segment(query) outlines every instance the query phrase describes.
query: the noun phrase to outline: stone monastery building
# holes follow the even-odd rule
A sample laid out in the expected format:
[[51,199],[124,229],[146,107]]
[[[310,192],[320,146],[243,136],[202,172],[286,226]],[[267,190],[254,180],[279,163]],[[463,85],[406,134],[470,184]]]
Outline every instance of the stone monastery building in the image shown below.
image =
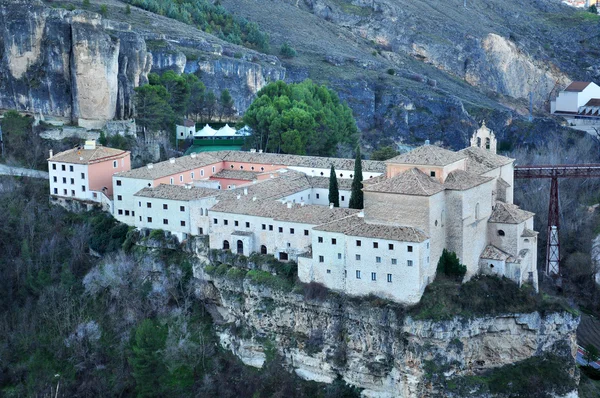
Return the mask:
[[[297,261],[300,281],[321,283],[329,288],[355,295],[373,294],[404,303],[418,303],[425,288],[434,278],[438,261],[444,248],[455,252],[467,269],[467,279],[478,273],[505,275],[520,284],[527,281],[537,287],[537,233],[533,229],[533,213],[521,210],[513,202],[513,159],[495,154],[496,140],[493,133],[484,125],[474,134],[470,147],[456,152],[428,144],[386,161],[362,161],[363,172],[364,210],[348,209],[355,160],[250,152],[228,151],[194,154],[131,170],[112,170],[107,166],[97,170],[112,177],[112,188],[105,191],[112,201],[113,215],[120,221],[136,227],[167,230],[182,240],[199,235],[208,235],[210,248],[227,250],[248,256],[252,253],[270,254],[282,261]],[[112,156],[112,148],[78,149],[78,159],[60,153],[49,159],[50,179],[54,170],[66,171],[88,157],[86,151],[104,151]],[[328,204],[328,185],[330,168],[333,163],[339,182],[340,208]],[[56,201],[90,200],[89,194],[79,198],[79,191],[56,190],[51,180],[51,197]]]

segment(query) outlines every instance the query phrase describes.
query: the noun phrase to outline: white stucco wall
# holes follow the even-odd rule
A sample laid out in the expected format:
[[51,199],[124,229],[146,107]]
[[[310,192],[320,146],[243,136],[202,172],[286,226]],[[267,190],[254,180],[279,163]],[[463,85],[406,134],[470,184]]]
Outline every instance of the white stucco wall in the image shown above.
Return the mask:
[[[119,221],[129,225],[135,225],[136,219],[139,220],[139,215],[137,215],[139,205],[137,200],[134,198],[134,194],[144,188],[152,186],[153,182],[152,180],[148,180],[129,178],[125,178],[117,176],[113,176],[113,216]],[[121,181],[121,185],[117,185],[117,181]],[[126,215],[128,211],[130,215]]]
[[[57,162],[48,161],[50,194],[65,197],[69,197],[82,200],[93,200],[89,187],[88,174],[88,165]],[[65,168],[64,172],[62,169],[63,165]]]

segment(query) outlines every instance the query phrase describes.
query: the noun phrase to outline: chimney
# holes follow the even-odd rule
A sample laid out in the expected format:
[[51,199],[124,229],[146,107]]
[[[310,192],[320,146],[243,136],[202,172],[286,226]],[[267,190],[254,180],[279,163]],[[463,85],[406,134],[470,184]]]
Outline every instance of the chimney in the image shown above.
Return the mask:
[[302,200],[300,204],[300,205],[302,208],[305,204],[306,203]]
[[423,145],[430,145],[430,141],[428,138],[426,141],[425,139],[425,144]]
[[49,151],[49,158],[52,158],[53,156],[53,151],[51,148]]
[[364,218],[364,210],[361,210],[357,215],[357,217],[362,218]]
[[197,154],[194,152],[190,154],[191,158],[196,158]]
[[79,157],[79,160],[82,161],[84,160],[83,157]]
[[152,163],[148,163],[147,166],[148,169],[152,169],[153,168],[153,164]]
[[263,150],[261,149],[259,149],[259,153],[263,153]]
[[257,197],[255,196],[253,196],[252,200],[255,201],[257,200]]
[[170,158],[169,161],[172,165],[173,164],[175,163],[175,158]]
[[255,153],[256,151],[255,147],[254,149],[253,147],[251,150],[250,148],[250,153]]
[[292,208],[293,204],[292,202],[288,202],[287,204],[287,208],[290,209]]
[[238,194],[237,197],[238,201],[241,197],[241,195]]
[[191,186],[193,185],[187,184],[185,185],[186,189],[190,189],[193,187]]
[[330,209],[333,209],[334,205],[333,203],[330,203],[329,206]]
[[243,190],[244,195],[248,195],[248,190],[249,189],[245,188]]
[[96,149],[96,141],[94,140],[86,140],[84,145],[84,149],[87,150],[92,150]]

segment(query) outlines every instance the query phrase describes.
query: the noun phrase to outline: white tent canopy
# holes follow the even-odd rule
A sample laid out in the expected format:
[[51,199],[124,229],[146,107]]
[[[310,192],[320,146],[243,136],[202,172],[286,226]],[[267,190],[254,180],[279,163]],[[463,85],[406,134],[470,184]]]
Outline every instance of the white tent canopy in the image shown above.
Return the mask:
[[194,135],[196,137],[210,137],[214,136],[217,131],[217,130],[214,129],[207,124],[201,129],[202,130],[196,132]]
[[218,130],[216,132],[214,135],[220,137],[227,137],[236,136],[236,130],[228,125],[227,123],[225,126]]

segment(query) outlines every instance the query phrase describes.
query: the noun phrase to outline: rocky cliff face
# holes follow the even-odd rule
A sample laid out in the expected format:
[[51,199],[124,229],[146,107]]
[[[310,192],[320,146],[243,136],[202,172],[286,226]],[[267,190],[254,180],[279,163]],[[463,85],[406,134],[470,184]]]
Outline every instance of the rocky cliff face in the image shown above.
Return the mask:
[[[169,69],[190,73],[200,70],[205,85],[218,95],[224,89],[229,89],[233,96],[238,113],[245,110],[258,90],[270,81],[284,78],[285,72],[275,57],[261,56],[257,53],[234,46],[225,47],[199,39],[188,39],[135,31],[126,23],[104,19],[97,14],[81,10],[69,11],[49,8],[38,2],[2,0],[0,4],[0,24],[4,27],[0,47],[0,108],[64,117],[89,128],[101,128],[107,120],[131,118],[134,112],[134,88],[146,82],[149,71],[159,72]],[[146,44],[158,41],[165,44],[153,47]],[[182,50],[193,54],[194,60],[188,59]]]
[[442,396],[445,392],[432,381],[432,369],[436,369],[447,377],[458,377],[516,362],[549,352],[557,353],[568,358],[575,348],[575,333],[579,319],[566,312],[543,315],[535,313],[434,322],[417,320],[406,317],[400,308],[374,305],[368,301],[350,300],[341,298],[320,300],[305,299],[303,295],[283,292],[239,278],[209,276],[201,265],[195,269],[195,276],[202,281],[200,293],[218,326],[222,346],[230,350],[248,365],[261,367],[274,350],[285,358],[286,365],[303,378],[328,383],[341,376],[348,383],[364,389],[364,397],[409,397]]

